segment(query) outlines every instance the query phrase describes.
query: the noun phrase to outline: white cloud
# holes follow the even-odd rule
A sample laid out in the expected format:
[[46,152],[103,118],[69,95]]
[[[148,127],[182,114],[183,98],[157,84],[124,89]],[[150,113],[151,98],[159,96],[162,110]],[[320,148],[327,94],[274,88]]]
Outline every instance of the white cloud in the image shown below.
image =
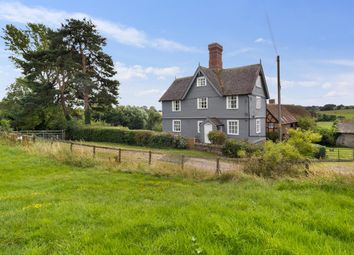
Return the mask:
[[[313,80],[287,80],[281,79],[281,85],[282,87],[291,88],[295,88],[299,87],[306,88],[318,87],[323,88],[327,88],[331,86],[332,86],[331,83],[325,81]],[[277,77],[267,76],[266,77],[267,81],[271,84],[277,84]]]
[[116,62],[118,80],[123,81],[128,81],[136,79],[148,79],[148,78],[153,76],[153,77],[161,80],[166,79],[166,78],[176,76],[179,72],[180,74],[180,68],[176,66],[166,67],[143,67],[140,65],[134,65],[130,66],[120,62]]
[[38,23],[43,23],[52,26],[57,26],[69,18],[81,19],[85,17],[92,20],[97,26],[99,30],[108,36],[113,38],[119,43],[136,47],[150,47],[164,50],[177,51],[183,51],[187,52],[194,51],[198,51],[195,48],[186,46],[180,43],[170,40],[162,38],[150,38],[142,31],[135,28],[115,23],[88,15],[84,13],[76,12],[68,13],[70,12],[49,9],[41,7],[31,7],[18,2],[0,2],[0,19],[12,22],[22,23],[24,24],[29,22]]
[[255,38],[254,43],[270,43],[270,41],[261,37],[260,37],[256,39]]

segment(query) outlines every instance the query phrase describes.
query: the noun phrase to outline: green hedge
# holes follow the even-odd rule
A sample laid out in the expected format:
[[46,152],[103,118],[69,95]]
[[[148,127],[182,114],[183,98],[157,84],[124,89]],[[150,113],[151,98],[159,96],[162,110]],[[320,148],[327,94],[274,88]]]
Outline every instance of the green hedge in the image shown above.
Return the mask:
[[118,127],[74,127],[67,130],[67,138],[73,140],[80,140],[96,142],[102,142],[119,143],[131,145],[159,147],[186,148],[186,141],[183,137],[179,136],[175,136],[171,134],[162,132],[157,132],[146,130],[130,130],[126,128]]

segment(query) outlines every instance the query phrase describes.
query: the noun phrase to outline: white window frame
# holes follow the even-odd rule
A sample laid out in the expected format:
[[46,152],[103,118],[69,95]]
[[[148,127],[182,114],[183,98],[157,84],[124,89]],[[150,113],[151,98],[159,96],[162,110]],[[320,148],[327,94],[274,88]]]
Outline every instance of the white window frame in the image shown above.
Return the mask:
[[[172,102],[172,112],[180,112],[181,110],[181,101],[179,100],[175,100],[173,101]],[[177,110],[176,107],[178,104],[179,106],[179,107]]]
[[256,87],[261,88],[262,88],[262,79],[261,75],[259,75],[256,81]]
[[[230,135],[239,135],[239,120],[227,120],[227,134]],[[237,128],[236,132],[231,132],[230,128],[231,130],[230,125],[232,123],[238,123],[236,124]]]
[[[181,120],[172,120],[172,128],[173,132],[175,132],[180,133],[182,129]],[[176,130],[175,123],[178,123],[179,121],[179,130]]]
[[[199,87],[203,87],[207,85],[206,77],[202,76],[200,77],[198,77],[197,80],[197,85],[195,86]],[[205,82],[202,82],[203,81]]]
[[[239,100],[238,96],[232,95],[234,96],[227,96],[226,99],[226,109],[238,109],[239,107]],[[231,107],[231,100],[236,100],[236,107]]]
[[200,130],[201,123],[204,121],[197,121],[197,133],[200,133],[201,129]]
[[256,96],[256,109],[261,109],[262,104],[261,97],[260,96]]
[[[208,97],[200,97],[202,98],[197,98],[197,109],[201,109],[204,110],[204,109],[208,109]],[[206,102],[205,103],[206,107],[204,108],[201,107],[203,103],[200,101],[202,100],[205,99]]]
[[260,134],[261,132],[261,119],[256,119],[256,123],[255,121],[256,127],[256,134]]

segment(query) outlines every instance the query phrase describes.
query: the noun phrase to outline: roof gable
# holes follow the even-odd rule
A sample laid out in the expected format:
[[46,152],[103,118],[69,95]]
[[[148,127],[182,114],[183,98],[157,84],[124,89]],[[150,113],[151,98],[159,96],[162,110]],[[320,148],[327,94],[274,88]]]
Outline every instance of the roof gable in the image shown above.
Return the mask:
[[243,95],[252,94],[254,87],[255,87],[258,76],[261,75],[265,92],[266,98],[269,98],[269,94],[262,66],[261,64],[250,65],[241,67],[217,70],[212,69],[200,66],[198,67],[193,76],[177,79],[172,84],[162,97],[161,96],[160,101],[179,100],[184,99],[195,80],[199,72],[203,74],[211,85],[220,96],[237,95]]
[[[282,124],[286,124],[295,123],[297,122],[297,120],[287,109],[287,108],[282,105],[281,110],[281,120]],[[273,116],[275,120],[279,122],[278,115],[279,111],[278,110],[278,104],[268,104],[267,107],[267,111]]]

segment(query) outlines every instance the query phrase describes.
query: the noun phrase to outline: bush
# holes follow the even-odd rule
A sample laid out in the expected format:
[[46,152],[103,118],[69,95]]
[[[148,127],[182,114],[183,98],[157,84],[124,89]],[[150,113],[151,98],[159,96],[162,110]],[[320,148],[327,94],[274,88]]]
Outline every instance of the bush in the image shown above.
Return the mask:
[[279,140],[279,133],[277,132],[268,132],[266,135],[267,139],[272,141],[275,142]]
[[0,131],[4,131],[6,132],[11,131],[11,128],[10,121],[5,119],[1,119],[0,122]]
[[253,155],[254,155],[262,150],[262,146],[260,145],[255,144],[251,144],[245,141],[243,141],[232,139],[228,139],[225,143],[222,149],[222,154],[228,157],[239,158],[247,156],[249,157]]
[[313,156],[317,159],[322,159],[326,158],[326,147],[324,146],[318,145],[317,144],[316,149]]
[[129,130],[128,128],[118,127],[85,127],[72,125],[67,131],[68,138],[74,140],[80,140],[98,142],[103,142],[120,143],[132,145],[146,146],[157,147],[163,147],[186,148],[186,142],[184,138],[180,136],[175,136],[169,133],[157,132],[146,130]]
[[306,170],[306,164],[304,158],[298,150],[292,145],[288,143],[284,142],[279,143],[275,143],[271,141],[267,141],[264,146],[264,151],[260,158],[252,158],[245,166],[244,171],[247,173],[254,174],[259,176],[268,177],[274,177],[287,175],[291,176],[296,175],[302,170]]
[[317,127],[316,130],[317,133],[321,134],[322,138],[321,139],[318,143],[325,146],[334,146],[336,145],[336,141],[337,135],[334,129],[330,129]]
[[314,119],[309,117],[301,117],[300,119],[299,117],[298,123],[298,127],[304,130],[310,130],[315,128],[316,124]]
[[321,139],[321,135],[317,133],[313,132],[309,130],[305,131],[300,129],[290,129],[289,132],[290,137],[287,142],[288,143],[296,148],[298,152],[302,155],[306,157],[313,157],[314,154],[316,150],[316,146],[313,143],[319,142]]
[[208,133],[208,137],[212,144],[223,145],[225,142],[227,138],[226,134],[225,133],[221,131],[215,130],[216,131],[212,131]]

